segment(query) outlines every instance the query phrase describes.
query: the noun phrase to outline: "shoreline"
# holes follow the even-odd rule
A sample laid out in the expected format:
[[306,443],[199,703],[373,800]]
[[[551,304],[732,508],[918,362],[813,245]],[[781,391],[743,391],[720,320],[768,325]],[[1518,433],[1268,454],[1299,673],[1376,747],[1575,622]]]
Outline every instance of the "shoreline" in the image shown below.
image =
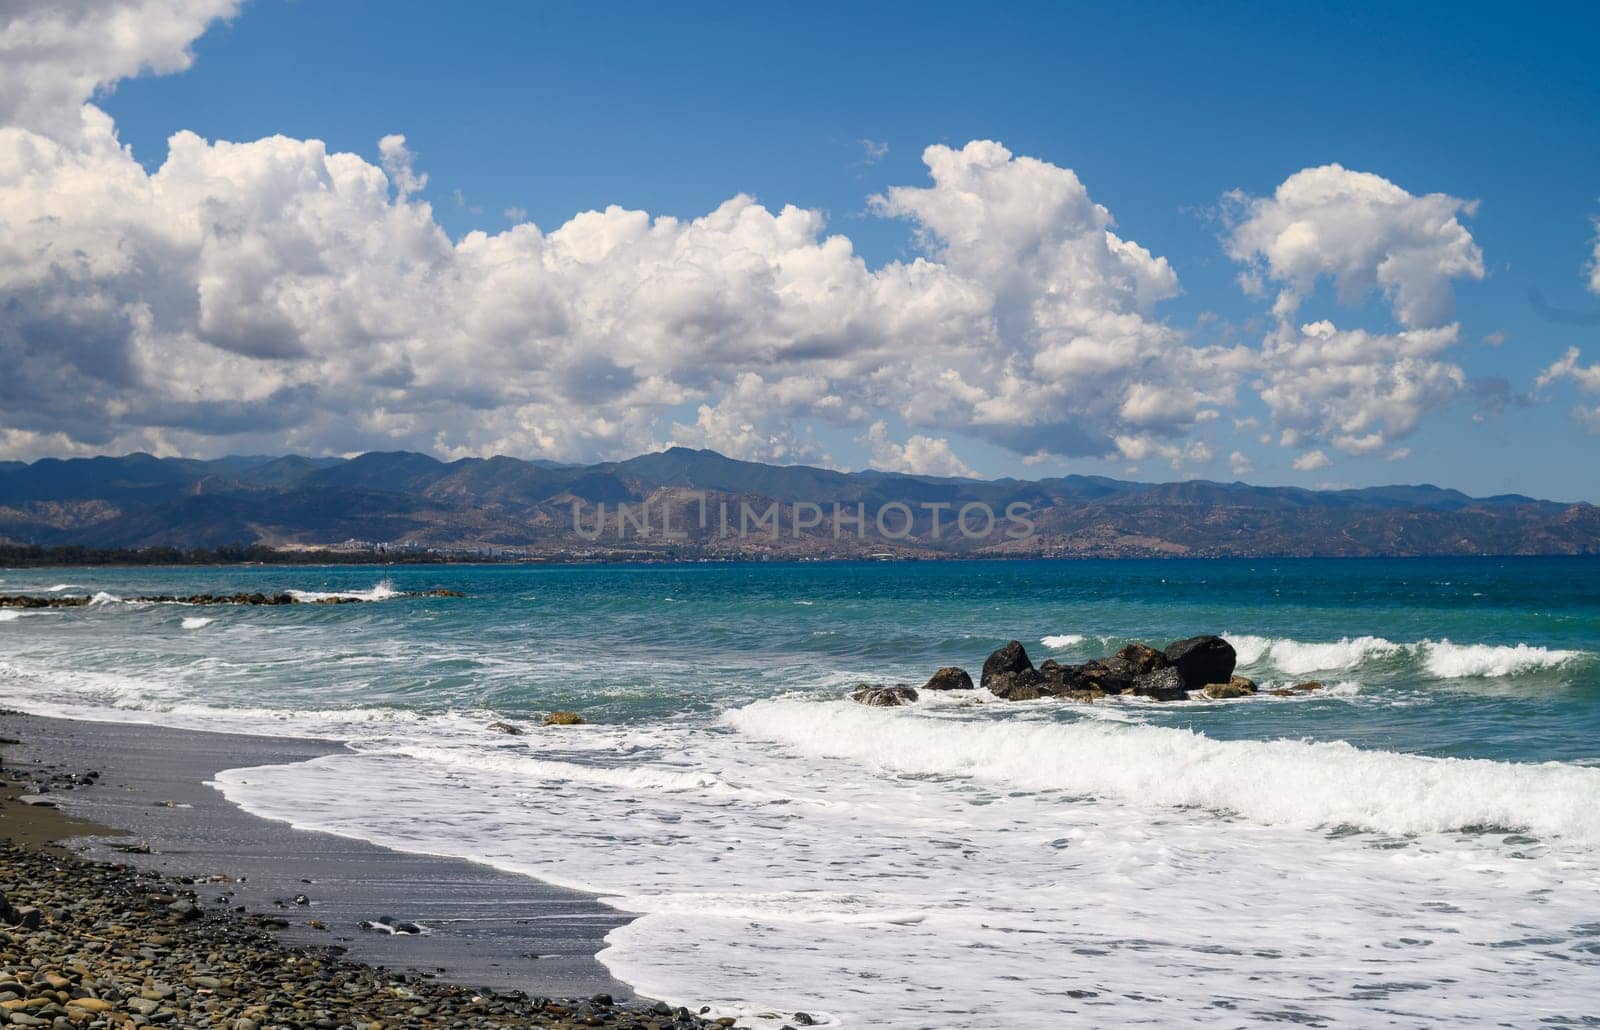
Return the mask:
[[[305,831],[243,812],[206,783],[221,770],[302,761],[342,751],[337,741],[260,737],[32,715],[8,710],[0,713],[1,835],[9,904],[30,904],[15,885],[23,854],[50,856],[72,878],[159,877],[191,888],[210,935],[240,933],[245,947],[265,947],[257,938],[270,929],[270,948],[287,955],[308,952],[364,971],[369,978],[401,977],[413,990],[493,995],[497,1005],[523,1008],[515,1025],[717,1025],[641,997],[611,976],[596,958],[608,932],[631,918],[582,893],[457,859],[405,853],[330,834]],[[384,919],[420,925],[421,934],[391,933],[360,927]],[[393,1013],[373,1018],[384,1025],[503,1025],[395,1021]],[[553,1005],[560,1013],[537,1008],[546,997],[591,1000]],[[361,1025],[342,1022],[287,1024],[277,1016],[259,1025]],[[494,1012],[473,1012],[473,1019],[494,1019]]]

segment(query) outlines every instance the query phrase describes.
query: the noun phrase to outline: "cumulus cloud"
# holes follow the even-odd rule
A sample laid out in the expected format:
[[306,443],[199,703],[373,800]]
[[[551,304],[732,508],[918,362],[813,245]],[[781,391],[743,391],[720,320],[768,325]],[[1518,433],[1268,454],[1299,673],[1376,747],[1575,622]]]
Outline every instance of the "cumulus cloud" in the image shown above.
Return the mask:
[[1309,472],[1323,469],[1331,464],[1331,460],[1322,450],[1314,450],[1305,453],[1296,458],[1291,464],[1296,471]]
[[0,9],[0,124],[69,137],[78,131],[80,104],[118,81],[145,73],[171,73],[188,68],[194,59],[190,46],[214,20],[233,16],[241,0],[8,0]]
[[861,428],[894,413],[914,431],[890,453],[899,468],[967,472],[942,434],[961,431],[1028,455],[1107,455],[1126,437],[1172,450],[1192,427],[1229,402],[1248,359],[1242,352],[1191,347],[1153,312],[1178,286],[1169,263],[1119,235],[1073,172],[984,141],[926,150],[931,185],[894,188],[872,202],[880,214],[909,221],[924,255],[871,269],[817,212],[736,195],[702,217],[680,220],[617,207],[580,213],[550,232],[528,222],[452,240],[435,221],[417,159],[401,133],[377,141],[377,162],[284,135],[235,144],[177,132],[159,169],[146,173],[86,95],[125,68],[182,66],[188,54],[180,40],[133,63],[102,62],[77,88],[72,132],[9,120],[0,131],[0,302],[12,315],[0,329],[0,352],[13,372],[0,387],[8,440],[68,439],[93,448],[201,451],[250,447],[338,451],[407,445],[449,455],[495,451],[595,459],[683,441],[769,461],[823,460],[811,421]]
[[1309,439],[1324,441],[1350,454],[1374,454],[1414,430],[1424,413],[1451,401],[1466,383],[1462,369],[1438,357],[1458,341],[1456,326],[1386,334],[1340,329],[1323,320],[1271,338],[1265,345],[1258,389],[1275,422],[1284,428],[1280,444],[1292,448]]
[[953,477],[972,477],[976,474],[955,454],[947,440],[918,434],[910,436],[903,445],[888,438],[886,422],[879,420],[871,425],[861,441],[870,448],[872,467],[882,470],[921,475]]
[[[1466,375],[1445,353],[1460,341],[1460,327],[1452,322],[1454,280],[1483,278],[1483,254],[1459,218],[1473,214],[1476,204],[1442,194],[1413,195],[1385,178],[1332,165],[1298,171],[1264,199],[1230,194],[1233,219],[1224,243],[1231,257],[1247,266],[1240,279],[1248,293],[1263,294],[1268,283],[1278,287],[1272,308],[1278,323],[1262,343],[1256,385],[1288,447],[1315,440],[1356,456],[1378,454],[1414,430],[1426,413],[1450,403],[1466,385]],[[1375,292],[1386,298],[1398,331],[1342,330],[1326,319],[1297,326],[1294,316],[1323,281],[1331,281],[1342,303],[1356,305]],[[1322,451],[1311,451],[1299,460],[1327,460]]]
[[[1036,462],[1065,457],[1160,459],[1179,471],[1216,460],[1211,442],[1195,438],[1254,383],[1288,446],[1320,444],[1359,454],[1382,452],[1461,386],[1461,373],[1441,355],[1457,338],[1448,318],[1451,280],[1483,275],[1481,255],[1459,220],[1472,206],[1444,195],[1414,196],[1380,178],[1331,167],[1296,173],[1268,199],[1240,198],[1227,245],[1253,282],[1278,290],[1279,328],[1257,347],[1199,343],[1163,320],[1160,307],[1181,291],[1171,263],[1126,237],[1073,171],[984,140],[925,149],[926,181],[869,198],[871,212],[908,225],[918,254],[872,268],[819,212],[735,195],[699,217],[675,218],[615,206],[580,213],[548,230],[509,207],[506,229],[451,238],[434,219],[424,161],[399,132],[380,138],[372,155],[331,152],[319,141],[280,136],[238,143],[175,132],[160,167],[147,172],[91,100],[125,76],[187,68],[199,33],[235,12],[236,0],[20,0],[0,9],[0,304],[0,456],[136,449],[196,453],[293,448],[322,453],[409,446],[448,456],[501,452],[593,460],[681,442],[758,460],[832,462],[817,429],[846,429],[880,467],[936,474],[972,474],[956,453],[962,439],[986,442]],[[1287,318],[1326,277],[1348,296],[1376,289],[1391,299],[1401,330],[1376,334]]]
[[1333,280],[1343,303],[1357,303],[1375,289],[1385,294],[1398,321],[1408,329],[1446,324],[1454,314],[1453,279],[1480,279],[1484,276],[1483,254],[1458,216],[1474,214],[1477,203],[1437,193],[1417,197],[1379,175],[1354,171],[1332,164],[1298,171],[1283,182],[1270,197],[1253,199],[1234,193],[1235,218],[1225,242],[1231,257],[1247,265],[1246,282],[1254,286],[1267,279],[1280,287],[1274,311],[1289,319],[1324,277]]

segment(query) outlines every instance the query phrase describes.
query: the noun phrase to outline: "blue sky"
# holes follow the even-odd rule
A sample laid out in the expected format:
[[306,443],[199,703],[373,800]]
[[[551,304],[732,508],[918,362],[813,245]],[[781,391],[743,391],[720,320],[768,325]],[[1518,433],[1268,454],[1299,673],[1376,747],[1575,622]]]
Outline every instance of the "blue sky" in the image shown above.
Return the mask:
[[[1450,395],[1364,453],[1312,438],[1291,447],[1245,372],[1233,400],[1197,422],[1159,428],[1162,447],[1202,439],[1210,459],[1026,453],[960,419],[916,425],[893,403],[841,420],[785,408],[812,448],[747,456],[815,460],[856,467],[874,460],[868,423],[883,419],[881,438],[939,440],[974,473],[1034,476],[1072,471],[1153,478],[1235,478],[1229,454],[1243,455],[1249,481],[1307,484],[1432,481],[1482,494],[1512,491],[1600,501],[1600,437],[1573,411],[1596,404],[1581,375],[1554,378],[1534,396],[1535,377],[1577,346],[1579,372],[1600,357],[1600,298],[1588,289],[1600,196],[1600,74],[1593,69],[1600,11],[1576,5],[1517,11],[1483,5],[1353,9],[1344,5],[1014,5],[999,11],[939,4],[852,6],[462,5],[251,1],[230,20],[208,22],[187,71],[114,79],[93,97],[149,174],[159,171],[172,133],[188,129],[206,140],[316,139],[379,164],[378,138],[400,133],[434,218],[452,240],[530,220],[549,233],[579,212],[614,205],[693,220],[742,192],[776,213],[785,203],[820,211],[872,269],[929,253],[913,219],[874,212],[868,199],[895,186],[927,187],[924,147],[996,139],[1012,154],[1071,170],[1115,221],[1115,232],[1170,263],[1179,287],[1150,316],[1188,342],[1257,346],[1272,329],[1274,285],[1248,296],[1224,241],[1240,217],[1223,200],[1232,191],[1263,199],[1297,172],[1333,163],[1386,180],[1407,193],[1476,201],[1459,219],[1481,254],[1482,273],[1452,279],[1458,339],[1439,358],[1462,373]],[[1339,301],[1325,280],[1293,318],[1382,334],[1403,330],[1381,291]],[[651,440],[715,443],[672,434],[727,385],[721,380],[655,409]],[[600,456],[605,448],[543,429],[524,439],[496,431],[475,439],[517,443],[524,456]],[[187,426],[160,430],[180,450],[230,450],[273,444],[272,434],[232,437]],[[322,437],[282,435],[285,448],[337,450],[381,441],[332,432]],[[449,455],[473,442],[432,448],[401,432],[394,440]],[[1301,471],[1292,464],[1314,449],[1328,460]],[[910,450],[891,448],[877,457],[914,464]],[[40,421],[29,441],[53,440]]]

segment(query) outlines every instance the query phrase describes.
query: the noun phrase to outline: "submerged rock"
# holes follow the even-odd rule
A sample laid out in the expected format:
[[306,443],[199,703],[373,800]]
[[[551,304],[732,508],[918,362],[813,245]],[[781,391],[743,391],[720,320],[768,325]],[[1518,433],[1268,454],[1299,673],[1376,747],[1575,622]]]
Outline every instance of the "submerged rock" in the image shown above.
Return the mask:
[[1300,696],[1322,690],[1325,685],[1319,681],[1308,681],[1286,688],[1279,688],[1268,691],[1272,696],[1285,697]]
[[578,713],[567,711],[557,711],[547,714],[543,721],[544,726],[561,726],[582,725],[586,722]]
[[[500,720],[489,724],[488,729],[501,733],[509,735],[521,735],[524,731],[519,727],[506,721]],[[546,724],[551,724],[547,717]],[[551,713],[554,714],[565,714],[563,713]]]
[[850,695],[853,701],[870,706],[898,706],[912,703],[918,699],[918,691],[906,684],[885,685],[881,684],[860,684]]
[[936,671],[925,684],[923,690],[953,690],[958,689],[969,690],[975,687],[969,674],[965,670],[958,667],[944,667]]
[[1148,697],[1158,701],[1186,700],[1188,696],[1189,690],[1179,670],[1173,667],[1166,667],[1153,672],[1134,677],[1131,688],[1134,694]]
[[1177,669],[1188,689],[1200,689],[1211,683],[1227,683],[1233,675],[1237,660],[1235,649],[1223,638],[1216,636],[1197,636],[1168,644],[1163,655],[1169,665]]
[[1226,683],[1218,683],[1208,684],[1202,689],[1205,696],[1214,699],[1233,699],[1257,694],[1257,688],[1254,682],[1246,677],[1234,676]]

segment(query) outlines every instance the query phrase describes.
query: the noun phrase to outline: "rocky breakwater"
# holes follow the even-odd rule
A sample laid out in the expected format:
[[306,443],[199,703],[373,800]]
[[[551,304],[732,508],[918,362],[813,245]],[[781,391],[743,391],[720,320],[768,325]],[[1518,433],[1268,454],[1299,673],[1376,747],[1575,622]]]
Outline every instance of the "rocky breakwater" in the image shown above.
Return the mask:
[[[114,599],[123,603],[153,604],[271,606],[302,604],[328,605],[369,603],[375,599],[345,594],[333,594],[304,598],[285,592],[270,594],[241,592],[232,594],[148,595]],[[33,609],[78,608],[96,603],[96,597],[80,596],[0,595],[0,608]],[[394,597],[464,597],[463,592],[442,588],[420,591],[408,591],[390,595]]]
[[[1112,696],[1127,696],[1162,702],[1196,699],[1226,700],[1257,696],[1258,686],[1247,677],[1235,675],[1237,656],[1234,648],[1220,636],[1204,635],[1174,641],[1160,649],[1141,643],[1128,644],[1113,654],[1079,664],[1064,664],[1049,658],[1036,667],[1021,642],[1012,640],[986,657],[976,689],[969,673],[958,667],[941,668],[920,688],[921,692],[983,689],[1002,700],[1019,701],[1054,698],[1088,704]],[[920,698],[919,690],[907,684],[863,684],[852,690],[851,699],[874,707],[911,704]],[[1314,692],[1323,685],[1313,682],[1268,691],[1273,696],[1294,696]]]

